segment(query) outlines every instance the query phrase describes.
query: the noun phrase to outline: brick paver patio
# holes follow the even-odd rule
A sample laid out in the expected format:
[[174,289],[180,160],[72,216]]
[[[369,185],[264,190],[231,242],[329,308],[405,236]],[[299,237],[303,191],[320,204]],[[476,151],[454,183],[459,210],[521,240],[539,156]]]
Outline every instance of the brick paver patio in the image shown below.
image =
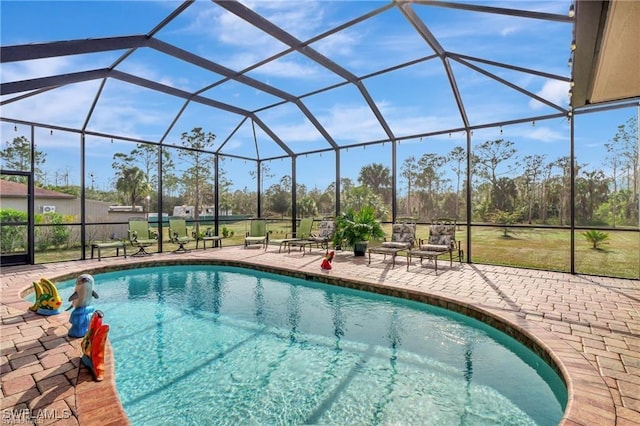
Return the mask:
[[545,356],[556,363],[567,381],[570,398],[562,423],[568,425],[640,425],[640,281],[617,279],[483,265],[458,264],[440,260],[437,276],[430,264],[421,268],[416,261],[406,272],[404,257],[398,256],[394,270],[379,254],[372,257],[372,264],[368,266],[365,258],[355,258],[349,253],[337,253],[330,272],[320,270],[323,251],[316,249],[305,255],[294,251],[290,254],[237,247],[226,247],[221,250],[194,250],[185,254],[158,254],[145,258],[109,258],[3,269],[1,273],[1,325],[0,364],[3,424],[109,425],[129,424],[114,388],[112,354],[108,353],[107,378],[102,382],[94,382],[85,368],[78,368],[80,356],[79,340],[67,337],[69,312],[51,317],[40,316],[28,311],[29,304],[20,297],[23,291],[31,289],[33,281],[46,277],[52,280],[136,264],[177,261],[182,262],[215,260],[235,263],[259,265],[314,277],[324,281],[332,280],[347,285],[354,281],[362,288],[429,301],[480,317],[510,333],[525,333],[528,339],[546,352]]

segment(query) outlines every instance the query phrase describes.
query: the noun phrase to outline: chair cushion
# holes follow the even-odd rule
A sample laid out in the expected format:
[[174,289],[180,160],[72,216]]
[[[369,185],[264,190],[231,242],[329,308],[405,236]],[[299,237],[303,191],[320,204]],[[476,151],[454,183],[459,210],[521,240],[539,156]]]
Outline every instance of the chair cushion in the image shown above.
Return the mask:
[[455,240],[455,225],[443,224],[435,224],[430,226],[429,236],[428,241],[428,245],[443,245],[448,247],[447,250],[455,250],[456,245]]
[[391,243],[400,243],[407,244],[410,246],[412,245],[415,238],[415,225],[409,224],[393,224],[392,229],[392,234]]
[[399,242],[391,241],[389,242],[383,242],[382,241],[381,246],[385,248],[397,248],[402,249],[411,247],[411,244],[407,242]]
[[450,251],[450,247],[449,245],[429,244],[422,244],[424,245],[420,245],[420,250],[427,251],[440,251],[445,252]]
[[331,239],[333,235],[335,227],[335,225],[333,221],[324,220],[320,223],[318,231],[318,237],[322,239]]

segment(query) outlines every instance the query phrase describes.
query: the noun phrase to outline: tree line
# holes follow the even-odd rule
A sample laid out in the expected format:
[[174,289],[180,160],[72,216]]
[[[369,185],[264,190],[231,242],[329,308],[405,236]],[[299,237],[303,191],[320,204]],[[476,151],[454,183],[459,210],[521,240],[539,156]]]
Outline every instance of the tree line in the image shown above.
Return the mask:
[[[486,141],[475,146],[471,155],[471,220],[475,222],[568,225],[570,221],[571,162],[569,157],[548,158],[547,153],[519,156],[514,142],[504,139]],[[157,202],[158,169],[161,164],[163,193],[163,210],[170,215],[176,205],[192,205],[197,219],[201,207],[214,205],[214,155],[211,151],[216,135],[195,127],[190,133],[182,133],[180,141],[181,147],[172,148],[140,143],[128,153],[113,154],[113,191],[94,190],[93,184],[85,189],[88,198],[127,205],[155,206]],[[633,117],[617,127],[616,132],[605,145],[606,153],[601,164],[594,168],[574,160],[575,190],[574,210],[578,225],[607,226],[638,226],[640,168],[638,162],[638,138],[637,119]],[[399,168],[397,203],[397,216],[412,216],[424,221],[438,216],[465,220],[467,208],[467,151],[458,145],[445,155],[430,153],[405,158]],[[390,168],[380,163],[372,163],[362,167],[356,179],[341,178],[341,207],[358,209],[365,205],[373,205],[380,219],[389,220],[391,215],[393,177]],[[255,215],[258,195],[256,188],[234,188],[233,182],[227,178],[224,157],[220,157],[219,180],[219,213]],[[335,182],[324,188],[308,188],[303,184],[296,185],[297,217],[335,215]],[[261,189],[263,202],[263,216],[284,216],[292,214],[291,197],[293,185],[290,175],[283,175],[277,183]],[[6,142],[0,154],[5,170],[28,170],[31,162],[30,141],[21,136]],[[64,182],[47,183],[46,154],[36,150],[34,156],[36,185],[50,189],[79,196],[81,187]],[[268,162],[260,162],[261,181],[273,177]],[[257,171],[251,171],[251,178],[257,179]]]

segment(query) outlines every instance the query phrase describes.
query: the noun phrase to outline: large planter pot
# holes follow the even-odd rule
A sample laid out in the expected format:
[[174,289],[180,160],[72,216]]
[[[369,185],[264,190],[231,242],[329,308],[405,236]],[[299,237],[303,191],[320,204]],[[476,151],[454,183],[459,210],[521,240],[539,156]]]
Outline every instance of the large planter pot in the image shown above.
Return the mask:
[[365,254],[367,250],[367,241],[362,241],[354,244],[354,256],[365,256]]

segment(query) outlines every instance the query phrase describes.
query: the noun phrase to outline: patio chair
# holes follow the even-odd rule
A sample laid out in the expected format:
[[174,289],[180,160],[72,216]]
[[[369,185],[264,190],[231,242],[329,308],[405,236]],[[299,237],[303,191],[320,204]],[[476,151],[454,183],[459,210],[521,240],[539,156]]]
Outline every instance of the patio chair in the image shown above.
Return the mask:
[[371,253],[384,254],[383,263],[387,255],[392,255],[392,268],[395,268],[395,258],[399,251],[408,250],[414,247],[416,240],[416,223],[396,223],[392,225],[392,232],[391,241],[383,241],[381,245],[376,247],[370,247],[368,250],[368,264],[371,265]]
[[307,240],[314,242],[319,247],[325,248],[328,252],[329,243],[333,238],[335,231],[335,219],[328,219],[324,218],[320,223],[317,235],[311,235]]
[[174,252],[186,252],[190,251],[185,248],[185,244],[186,244],[195,240],[188,233],[187,229],[186,220],[184,219],[171,218],[169,221],[169,237],[171,242],[180,245]]
[[152,255],[144,249],[157,243],[158,235],[156,231],[149,227],[148,221],[146,219],[138,218],[129,218],[128,239],[133,247],[138,247],[138,251],[131,256],[137,257],[142,256]]
[[280,253],[282,248],[288,246],[291,242],[305,239],[311,236],[311,232],[313,224],[313,218],[304,218],[300,220],[298,226],[297,231],[290,233],[285,234],[285,238],[275,239],[269,239],[268,244],[278,244],[279,248],[278,252]]
[[450,258],[450,266],[452,266],[454,257],[462,262],[464,254],[459,241],[455,240],[456,221],[451,219],[442,218],[432,220],[429,230],[429,235],[426,242],[421,239],[419,243],[419,250],[407,250],[407,270],[413,256],[420,257],[421,262],[424,257],[434,261],[435,268],[437,273],[437,258],[448,253]]
[[264,249],[266,250],[268,243],[267,223],[265,219],[255,218],[251,219],[250,226],[250,230],[246,234],[244,243],[244,247],[246,248],[251,245],[262,244]]

